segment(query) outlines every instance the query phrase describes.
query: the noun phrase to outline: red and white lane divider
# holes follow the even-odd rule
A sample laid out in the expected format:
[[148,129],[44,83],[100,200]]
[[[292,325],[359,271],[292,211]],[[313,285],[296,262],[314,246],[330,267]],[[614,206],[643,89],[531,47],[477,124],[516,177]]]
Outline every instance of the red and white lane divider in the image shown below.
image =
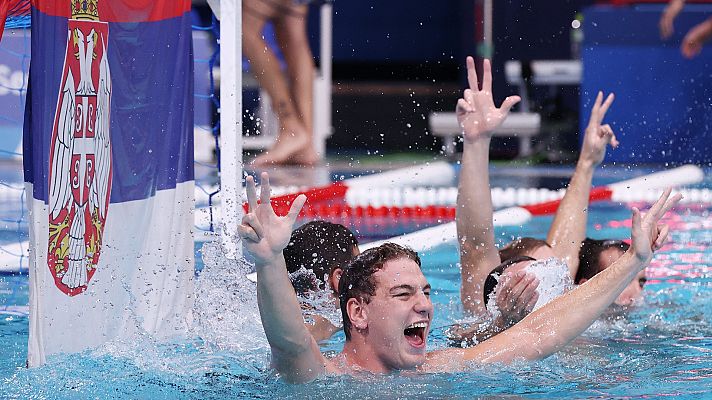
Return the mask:
[[[449,162],[432,162],[348,179],[328,185],[279,195],[271,198],[276,210],[281,213],[286,214],[289,206],[298,195],[305,194],[310,202],[337,201],[343,202],[346,195],[352,188],[363,189],[388,186],[392,187],[415,186],[450,186],[456,181],[456,171]],[[14,272],[27,271],[27,266],[29,242],[24,241],[0,246],[0,272],[10,273]],[[207,208],[197,209],[195,213],[196,241],[214,240],[214,234],[210,232],[211,210]],[[19,200],[25,188],[0,185],[0,201],[4,198]],[[196,198],[198,202],[207,203],[208,195],[216,188],[196,188]],[[220,220],[220,209],[213,207],[212,212],[212,220],[215,227]]]
[[[323,186],[308,188],[298,188],[293,186],[282,188],[272,188],[272,202],[276,205],[290,204],[299,194],[306,194],[309,203],[329,201],[343,201],[350,192],[368,190],[376,188],[394,188],[427,186],[436,187],[453,185],[456,181],[456,174],[455,169],[449,162],[440,161],[434,162],[351,178],[346,179]],[[208,194],[216,191],[215,186],[196,190],[196,204],[208,204]],[[213,202],[219,199],[219,194],[213,197]]]
[[[309,218],[350,218],[373,217],[404,218],[435,218],[443,220],[454,220],[455,212],[454,203],[456,196],[456,188],[446,188],[438,192],[431,188],[424,189],[405,187],[401,193],[408,194],[399,207],[392,204],[386,205],[387,196],[382,198],[380,205],[354,206],[331,204],[307,205],[303,215]],[[669,186],[682,186],[698,183],[704,179],[704,174],[699,167],[689,165],[591,189],[590,201],[604,201],[629,202],[640,201],[653,202],[659,197],[660,189]],[[510,207],[494,213],[494,226],[520,225],[527,222],[533,215],[553,214],[561,201],[557,199],[528,205],[532,200],[555,196],[562,197],[564,192],[536,189],[508,188],[499,190],[495,188],[492,192],[494,204],[525,203],[520,207]],[[451,222],[387,240],[409,245],[418,251],[424,251],[444,243],[456,243],[456,226]],[[8,273],[26,271],[29,243],[24,241],[0,246],[0,272]],[[208,231],[210,220],[208,207],[195,212],[196,241],[212,240],[215,236]],[[682,203],[712,203],[712,189],[682,189],[683,198]],[[388,181],[395,178],[377,174],[370,179],[354,178],[358,182],[372,185],[379,179]],[[438,181],[450,185],[454,179],[450,165],[448,170],[440,169],[441,178],[447,174],[448,178]],[[386,241],[380,241],[361,245],[362,249],[374,247]],[[213,221],[220,221],[219,208],[213,208]],[[15,193],[20,189],[12,188]],[[292,199],[297,195],[289,194]],[[410,174],[419,172],[411,170]]]
[[[386,172],[348,179],[320,187],[308,188],[293,186],[272,186],[273,201],[280,203],[291,203],[295,197],[303,192],[308,198],[308,204],[330,201],[339,201],[352,208],[383,207],[406,207],[455,206],[458,188],[451,186],[455,180],[455,172],[450,164],[443,162],[435,162],[429,164],[404,168]],[[640,199],[640,194],[634,190],[645,189],[646,180],[667,181],[674,183],[678,176],[688,174],[691,180],[700,179],[703,173],[700,168],[693,165],[685,166],[643,177],[643,181],[631,180],[635,182],[634,187],[627,188],[627,181],[596,189],[592,192],[592,196],[615,201],[634,201]],[[550,202],[556,205],[556,200],[562,198],[565,190],[552,190],[540,188],[500,188],[496,187],[491,189],[494,208]],[[19,201],[25,190],[21,184],[14,186],[0,183],[0,202],[5,203]],[[195,188],[196,205],[207,205],[209,195],[218,189],[214,186]],[[218,204],[220,200],[219,191],[213,198],[213,204]]]
[[[369,202],[360,201],[354,204],[335,202],[307,202],[301,214],[303,218],[312,219],[347,220],[368,217],[382,217],[396,219],[439,219],[445,221],[454,220],[457,188],[373,188],[368,195]],[[669,186],[681,186],[700,182],[704,177],[702,170],[695,166],[689,165],[591,189],[590,201],[619,201],[623,202],[642,201],[654,201],[660,195],[660,189]],[[534,216],[551,214],[555,212],[566,190],[529,189],[523,188],[493,188],[491,194],[495,208],[515,205]],[[682,202],[712,202],[712,192],[708,189],[689,189],[682,192],[685,197]],[[196,214],[196,228],[209,231],[210,209],[197,209]],[[279,214],[285,214],[291,202],[284,201],[275,206]],[[213,221],[219,220],[219,209],[212,208]],[[510,224],[506,220],[502,219],[501,224]],[[350,192],[364,193],[361,189]],[[518,210],[517,216],[524,211]]]
[[[628,197],[632,197],[631,192],[644,193],[646,197],[628,201],[637,201],[646,200],[650,197],[649,192],[657,191],[657,195],[652,197],[654,201],[660,194],[660,190],[670,186],[674,187],[698,183],[704,179],[704,174],[700,167],[692,165],[688,165],[668,170],[650,174],[601,187],[592,188],[589,198],[590,202],[612,200]],[[453,244],[458,242],[455,221],[388,239],[364,244],[359,246],[362,251],[389,242],[408,246],[418,252],[426,251],[442,244]],[[494,226],[519,225],[527,222],[533,216],[546,215],[555,213],[561,201],[560,199],[542,203],[517,207],[512,207],[497,211],[493,215]]]
[[[371,242],[358,245],[361,251],[376,247],[388,242],[394,243],[409,247],[418,252],[426,251],[443,244],[453,244],[457,242],[456,220],[447,223],[427,228],[414,232],[379,241]],[[527,222],[531,219],[531,214],[523,208],[519,207],[512,207],[492,213],[494,226],[502,226],[521,225]]]
[[[704,171],[696,165],[685,165],[673,169],[657,172],[599,187],[592,188],[589,197],[589,201],[615,201],[622,202],[647,200],[649,196],[648,192],[653,193],[657,191],[658,195],[653,197],[653,201],[659,197],[659,190],[669,187],[676,187],[699,183],[704,179]],[[554,213],[558,207],[560,200],[554,200],[538,204],[521,206],[534,215],[545,215]],[[641,196],[641,192],[646,194]]]

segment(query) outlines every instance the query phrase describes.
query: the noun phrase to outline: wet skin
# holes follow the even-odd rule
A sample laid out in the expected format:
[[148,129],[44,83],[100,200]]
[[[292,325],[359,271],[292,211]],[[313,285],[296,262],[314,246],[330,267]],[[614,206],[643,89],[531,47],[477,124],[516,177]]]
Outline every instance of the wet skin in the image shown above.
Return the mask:
[[[639,272],[635,279],[633,279],[618,297],[615,302],[615,304],[626,306],[631,306],[642,299],[644,286],[647,279],[646,277],[645,270]],[[615,261],[623,255],[623,251],[617,248],[609,248],[600,253],[599,266],[599,271],[602,271],[609,267]]]
[[[375,295],[370,297],[368,304],[364,300],[350,299],[347,307],[354,330],[352,340],[345,345],[344,351],[348,364],[357,364],[371,371],[388,372],[395,370],[412,369],[424,363],[426,358],[427,337],[433,315],[433,305],[430,298],[430,285],[417,264],[409,259],[397,259],[385,263],[382,269],[374,274],[376,285]],[[354,345],[358,344],[358,352]]]
[[[642,298],[644,285],[646,281],[645,271],[641,271],[636,277],[623,291],[618,297],[614,303],[618,305],[629,306],[633,305]],[[599,273],[604,270],[623,255],[623,251],[617,248],[608,248],[601,253],[599,260]],[[541,260],[552,257],[556,257],[551,248],[547,246],[541,246],[531,253],[527,255],[538,260]],[[513,265],[507,269],[507,273],[512,274],[522,270],[535,261],[523,261]],[[587,280],[583,279],[580,283],[581,284]]]

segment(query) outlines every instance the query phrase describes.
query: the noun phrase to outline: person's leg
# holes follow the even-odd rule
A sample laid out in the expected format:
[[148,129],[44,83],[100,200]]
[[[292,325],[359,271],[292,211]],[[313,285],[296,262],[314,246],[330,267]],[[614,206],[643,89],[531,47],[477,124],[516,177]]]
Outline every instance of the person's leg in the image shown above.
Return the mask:
[[291,98],[288,84],[280,68],[279,61],[262,37],[262,31],[266,22],[275,18],[285,10],[273,2],[257,0],[243,0],[243,50],[250,63],[250,70],[262,87],[270,96],[273,108],[279,121],[279,135],[273,148],[255,159],[255,164],[262,165],[276,163],[287,163],[291,162],[306,163],[312,163],[316,160],[305,159],[302,154],[305,148],[311,148],[311,136],[300,120],[298,111]]
[[[273,20],[276,36],[286,62],[290,96],[300,122],[307,134],[307,138],[293,138],[281,143],[280,147],[291,151],[289,162],[301,164],[312,164],[319,160],[313,146],[313,95],[314,63],[307,37],[306,27],[308,7],[306,4],[296,5],[290,0],[283,0],[282,12]],[[306,143],[302,145],[306,139]]]
[[302,122],[309,132],[313,132],[313,86],[315,70],[313,56],[309,44],[306,30],[308,6],[306,4],[292,7],[293,13],[285,14],[275,20],[275,30],[280,47],[284,55],[288,68],[289,90]]

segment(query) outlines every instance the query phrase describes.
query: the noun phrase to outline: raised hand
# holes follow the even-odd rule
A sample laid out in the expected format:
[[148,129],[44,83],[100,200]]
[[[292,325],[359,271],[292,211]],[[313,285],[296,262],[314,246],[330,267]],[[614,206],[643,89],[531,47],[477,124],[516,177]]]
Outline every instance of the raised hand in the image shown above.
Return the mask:
[[660,19],[659,23],[660,35],[662,39],[668,39],[674,32],[674,28],[673,24],[674,20],[683,8],[684,6],[684,0],[671,0],[663,12]]
[[691,28],[683,39],[681,46],[681,51],[684,57],[689,59],[693,58],[699,54],[705,42],[706,42],[712,38],[712,18],[708,18],[707,20]]
[[659,22],[660,35],[662,39],[668,39],[674,32],[674,24],[673,26],[674,17],[669,13],[663,13],[663,14]]
[[270,202],[270,192],[269,177],[267,173],[263,171],[261,178],[260,204],[258,204],[254,179],[251,175],[246,178],[248,203],[249,208],[242,220],[242,224],[238,227],[238,231],[243,240],[248,251],[255,257],[255,261],[258,266],[272,263],[280,254],[289,242],[294,224],[298,215],[306,201],[306,196],[300,195],[293,202],[287,215],[283,217],[277,216]]
[[611,127],[607,124],[602,124],[604,117],[615,97],[613,93],[609,94],[603,103],[603,93],[599,91],[592,109],[588,125],[585,131],[580,159],[589,162],[593,165],[597,165],[601,163],[605,157],[606,147],[609,143],[615,149],[619,144]]
[[505,329],[512,325],[517,323],[532,311],[538,300],[539,296],[537,289],[539,282],[536,277],[523,271],[519,271],[512,273],[505,272],[502,279],[496,289],[496,304],[500,311],[503,325],[501,328]]
[[633,207],[632,226],[632,237],[631,248],[634,252],[634,255],[646,265],[651,259],[654,251],[662,247],[666,240],[669,232],[669,227],[664,224],[657,224],[663,215],[681,200],[683,196],[679,193],[670,198],[671,190],[669,187],[663,193],[656,203],[652,206],[646,214],[643,216],[638,208]]
[[512,107],[521,100],[519,96],[509,96],[503,102],[500,108],[495,107],[492,95],[492,78],[490,60],[484,59],[483,70],[482,89],[478,89],[478,80],[473,57],[468,56],[466,60],[469,88],[464,91],[463,97],[458,100],[456,110],[458,121],[463,131],[465,142],[481,138],[489,138],[492,131],[503,122]]

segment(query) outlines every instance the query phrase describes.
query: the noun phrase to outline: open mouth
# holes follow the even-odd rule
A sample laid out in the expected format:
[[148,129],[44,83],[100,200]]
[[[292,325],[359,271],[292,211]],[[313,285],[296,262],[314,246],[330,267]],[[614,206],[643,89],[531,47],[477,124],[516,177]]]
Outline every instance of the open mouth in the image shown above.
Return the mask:
[[428,323],[426,322],[420,322],[409,325],[404,331],[404,335],[409,344],[415,347],[424,347],[425,343],[425,334]]

